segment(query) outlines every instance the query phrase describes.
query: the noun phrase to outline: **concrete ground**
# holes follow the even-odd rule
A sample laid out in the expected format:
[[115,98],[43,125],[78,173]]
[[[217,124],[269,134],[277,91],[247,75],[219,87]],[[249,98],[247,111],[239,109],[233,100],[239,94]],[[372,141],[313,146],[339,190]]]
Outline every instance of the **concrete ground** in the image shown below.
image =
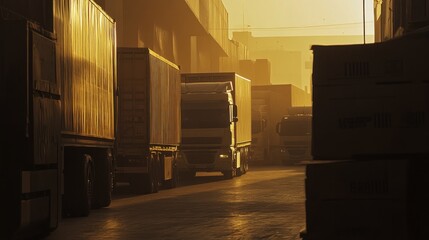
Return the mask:
[[146,195],[134,195],[127,185],[118,186],[114,195],[114,199],[110,207],[92,211],[89,217],[81,218],[70,218],[62,219],[59,227],[46,238],[50,240],[59,239],[170,239],[280,239],[299,240],[299,231],[305,227],[305,198],[304,189],[305,167],[301,166],[278,166],[274,167],[253,167],[246,175],[225,181],[220,173],[198,173],[196,179],[183,182],[176,189],[162,190],[158,193]]

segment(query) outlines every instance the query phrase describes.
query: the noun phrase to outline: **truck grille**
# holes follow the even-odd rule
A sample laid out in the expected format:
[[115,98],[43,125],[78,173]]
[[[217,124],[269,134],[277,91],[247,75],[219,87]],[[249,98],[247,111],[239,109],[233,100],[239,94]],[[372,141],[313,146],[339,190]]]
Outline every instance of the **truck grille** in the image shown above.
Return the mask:
[[193,164],[207,164],[215,162],[216,152],[196,151],[188,151],[190,152],[185,152],[188,163]]

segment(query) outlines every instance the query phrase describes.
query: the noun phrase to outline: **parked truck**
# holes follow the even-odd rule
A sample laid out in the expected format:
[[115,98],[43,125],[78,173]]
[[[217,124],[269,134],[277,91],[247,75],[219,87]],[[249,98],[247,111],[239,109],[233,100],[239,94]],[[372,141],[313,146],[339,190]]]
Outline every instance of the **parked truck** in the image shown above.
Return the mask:
[[178,175],[176,161],[181,134],[180,121],[181,117],[180,106],[181,92],[179,67],[147,48],[118,48],[118,85],[119,89],[118,112],[118,131],[116,144],[117,162],[115,178],[117,182],[129,182],[137,193],[153,193],[158,191],[159,184],[170,188],[175,187]]
[[312,160],[311,152],[312,130],[312,107],[291,107],[288,111],[288,115],[285,115],[277,125],[277,132],[280,137],[282,146],[281,150],[283,154],[282,163],[287,164],[295,163],[302,160]]
[[[2,210],[0,216],[1,228],[0,235],[6,239],[15,238],[29,238],[56,228],[62,213],[68,216],[87,216],[91,208],[108,206],[111,202],[113,153],[115,133],[114,93],[116,89],[115,68],[115,22],[90,0],[74,1],[45,1],[43,6],[29,1],[27,5],[20,1],[1,1],[0,29],[2,36],[0,40],[0,80],[2,84],[0,91],[0,106],[2,111],[1,174]],[[43,9],[43,15],[34,13],[39,9]]]
[[223,173],[226,178],[233,178],[234,176],[244,174],[248,169],[248,163],[250,155],[251,135],[251,81],[233,73],[188,73],[181,75],[182,83],[182,102],[181,106],[182,114],[182,139],[180,165],[181,172],[185,173],[189,176],[195,176],[196,171],[219,171]]
[[[252,115],[252,121],[256,124],[261,125],[260,119],[262,115],[265,127],[259,130],[261,131],[252,133],[252,160],[251,164],[257,164],[261,165],[268,164],[278,164],[285,160],[284,143],[283,137],[278,134],[276,130],[277,123],[285,116],[289,114],[289,110],[295,109],[295,106],[307,106],[311,105],[311,95],[305,91],[291,84],[279,84],[271,85],[262,85],[252,86],[252,112],[258,113]],[[253,130],[258,130],[258,127],[254,127],[252,123]]]

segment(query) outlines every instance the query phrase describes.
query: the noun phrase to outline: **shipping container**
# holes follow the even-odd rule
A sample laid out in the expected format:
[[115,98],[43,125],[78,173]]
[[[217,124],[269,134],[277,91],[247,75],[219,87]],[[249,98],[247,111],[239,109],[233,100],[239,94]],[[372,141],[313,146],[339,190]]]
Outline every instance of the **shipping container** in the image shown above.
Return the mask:
[[179,67],[147,48],[118,48],[118,85],[119,89],[118,110],[118,130],[116,148],[118,159],[116,173],[117,182],[125,181],[131,183],[137,192],[144,192],[149,193],[158,191],[158,184],[165,184],[173,188],[177,182],[176,159],[181,136],[180,119],[180,103],[181,99]]

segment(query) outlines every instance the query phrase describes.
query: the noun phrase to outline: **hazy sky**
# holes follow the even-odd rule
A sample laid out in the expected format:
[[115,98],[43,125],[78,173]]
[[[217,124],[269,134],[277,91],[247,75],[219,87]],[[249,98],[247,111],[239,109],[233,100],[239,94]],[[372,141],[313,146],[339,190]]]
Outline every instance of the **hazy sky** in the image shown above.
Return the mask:
[[[229,14],[229,25],[231,31],[239,31],[244,29],[251,30],[254,36],[289,36],[294,35],[298,36],[311,35],[363,35],[363,0],[222,0]],[[365,0],[366,30],[366,35],[373,35],[373,0]]]

